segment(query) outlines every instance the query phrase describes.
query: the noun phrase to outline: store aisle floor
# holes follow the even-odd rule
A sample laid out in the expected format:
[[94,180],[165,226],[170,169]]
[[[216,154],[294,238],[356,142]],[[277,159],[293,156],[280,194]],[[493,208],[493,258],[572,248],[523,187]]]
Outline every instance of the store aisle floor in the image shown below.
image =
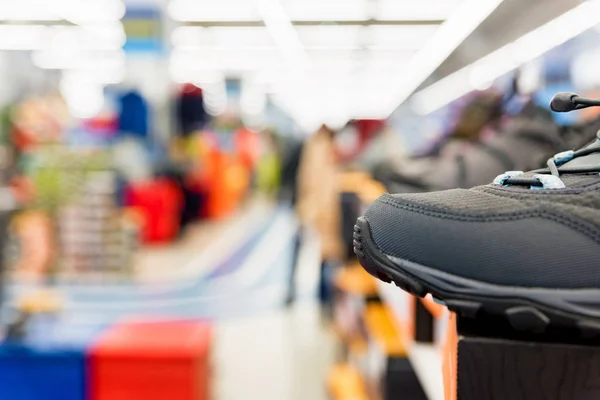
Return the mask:
[[282,309],[273,313],[247,318],[221,321],[216,327],[214,349],[214,364],[215,400],[326,400],[325,376],[335,357],[335,343],[333,333],[322,320],[319,305],[312,301],[305,301],[289,309]]
[[245,232],[252,231],[274,211],[276,205],[260,196],[250,200],[235,214],[223,220],[209,221],[194,224],[188,227],[184,236],[177,242],[167,245],[143,246],[135,255],[136,281],[146,283],[167,281],[177,278],[187,277],[191,275],[197,275],[214,266],[209,262],[204,262],[197,256],[210,246],[215,247],[218,238],[225,236],[229,237],[228,244],[233,244],[245,236]]
[[316,300],[316,291],[319,280],[320,263],[318,239],[310,232],[306,232],[298,261],[296,284],[297,300],[293,307],[288,308],[280,307],[275,311],[243,318],[225,319],[217,322],[214,347],[214,400],[327,400],[325,378],[330,367],[334,361],[336,350],[334,333],[321,316],[320,306]]

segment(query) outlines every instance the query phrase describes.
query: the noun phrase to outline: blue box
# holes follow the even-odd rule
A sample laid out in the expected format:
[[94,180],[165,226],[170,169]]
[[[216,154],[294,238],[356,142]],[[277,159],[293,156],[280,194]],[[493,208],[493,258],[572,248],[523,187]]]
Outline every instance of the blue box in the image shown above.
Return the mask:
[[18,342],[5,342],[0,345],[0,399],[15,400],[85,400],[87,396],[86,357],[88,346],[102,330],[102,326],[91,324],[81,324],[55,318],[41,317],[35,317],[27,326],[25,337]]

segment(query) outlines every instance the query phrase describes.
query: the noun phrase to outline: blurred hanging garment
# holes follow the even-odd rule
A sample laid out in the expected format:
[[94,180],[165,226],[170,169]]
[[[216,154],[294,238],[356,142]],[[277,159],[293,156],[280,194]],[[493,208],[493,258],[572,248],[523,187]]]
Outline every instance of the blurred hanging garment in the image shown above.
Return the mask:
[[185,84],[179,93],[176,100],[176,112],[178,127],[178,134],[182,136],[188,136],[195,131],[202,130],[208,121],[209,117],[204,107],[203,96],[203,90],[191,84]]
[[171,180],[164,178],[159,178],[152,181],[137,182],[130,184],[126,190],[125,201],[129,207],[135,207],[144,220],[141,238],[144,243],[161,243],[168,242],[176,238],[179,232],[180,226],[180,212],[183,200],[181,191],[177,184]]
[[388,165],[386,172],[380,168],[376,177],[385,184],[390,192],[397,193],[423,192],[459,188],[468,188],[483,184],[491,180],[502,171],[513,170],[530,170],[541,167],[549,156],[564,148],[578,148],[591,140],[600,125],[600,121],[594,121],[581,127],[560,128],[553,121],[550,113],[530,102],[518,115],[505,119],[498,130],[490,129],[477,141],[454,140],[447,143],[440,152],[439,156],[404,160]]
[[260,138],[257,133],[245,127],[243,127],[236,130],[233,135],[234,145],[235,151],[239,156],[243,164],[249,171],[253,170],[260,156]]
[[433,139],[421,150],[415,156],[422,157],[426,157],[439,155],[442,150],[449,141],[457,140],[477,141],[485,129],[495,125],[499,122],[503,114],[504,100],[501,94],[492,90],[487,91],[481,91],[472,93],[457,101],[455,105],[450,106],[448,114],[443,118],[445,128],[440,132],[432,135]]
[[324,260],[341,260],[343,255],[340,228],[340,195],[338,181],[338,171],[335,154],[334,133],[328,128],[323,126],[306,141],[302,152],[298,180],[297,212],[303,226],[314,227],[320,235],[322,256]]
[[123,134],[128,134],[143,138],[148,137],[149,131],[149,108],[145,99],[137,91],[130,91],[123,94],[119,99],[120,108],[119,123],[119,131]]
[[280,196],[281,200],[288,201],[293,205],[297,203],[299,184],[298,186],[299,173],[302,151],[303,153],[303,143],[292,139],[287,139],[286,150],[282,155],[281,166],[281,185]]

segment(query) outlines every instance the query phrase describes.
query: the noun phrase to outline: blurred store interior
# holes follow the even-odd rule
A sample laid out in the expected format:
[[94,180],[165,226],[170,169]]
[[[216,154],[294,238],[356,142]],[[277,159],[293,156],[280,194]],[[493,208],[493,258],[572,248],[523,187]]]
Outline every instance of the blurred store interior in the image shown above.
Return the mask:
[[[487,184],[505,170],[534,170],[560,150],[580,147],[592,139],[589,135],[555,135],[556,130],[598,124],[594,112],[561,114],[548,110],[553,93],[564,91],[595,97],[600,89],[600,0],[1,0],[0,5],[0,207],[2,264],[0,333],[0,398],[12,399],[326,400],[451,399],[444,396],[440,342],[449,312],[431,306],[428,311],[438,316],[427,340],[408,339],[405,317],[412,300],[395,286],[379,284],[358,265],[352,250],[354,222],[370,202],[385,192],[422,192]],[[552,127],[532,140],[510,126],[518,118]]]

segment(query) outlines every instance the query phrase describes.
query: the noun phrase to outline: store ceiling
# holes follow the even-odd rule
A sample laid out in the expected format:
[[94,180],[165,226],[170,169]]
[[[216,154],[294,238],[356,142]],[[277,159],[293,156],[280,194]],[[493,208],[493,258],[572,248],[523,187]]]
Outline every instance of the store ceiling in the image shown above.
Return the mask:
[[474,62],[493,51],[517,39],[525,34],[559,16],[581,3],[581,0],[504,0],[492,14],[459,46],[452,53],[421,86],[418,90],[430,85],[458,70]]
[[[244,90],[252,92],[247,98],[260,98],[267,94],[308,129],[322,123],[341,124],[351,118],[383,118],[414,92],[427,87],[565,12],[578,4],[579,0],[221,0],[109,0],[57,0],[51,3],[46,0],[6,0],[0,2],[0,48],[14,50],[35,50],[34,62],[43,68],[66,69],[104,65],[115,70],[123,61],[117,52],[126,40],[121,20],[126,7],[152,7],[165,11],[165,39],[170,49],[169,69],[173,80],[196,83],[222,98],[225,77],[241,77]],[[105,84],[120,79],[116,73],[106,75]],[[99,62],[112,51],[105,64]],[[87,56],[90,62],[80,62]]]
[[401,0],[289,0],[269,1],[223,0],[216,2],[209,0],[172,0],[168,7],[169,15],[181,25],[172,32],[173,50],[171,68],[176,81],[190,80],[206,85],[214,81],[216,75],[236,75],[249,82],[247,86],[267,92],[305,126],[314,126],[324,121],[334,125],[343,123],[350,118],[381,118],[390,112],[394,103],[394,93],[390,90],[390,83],[396,79],[462,0],[426,0],[418,2]]

